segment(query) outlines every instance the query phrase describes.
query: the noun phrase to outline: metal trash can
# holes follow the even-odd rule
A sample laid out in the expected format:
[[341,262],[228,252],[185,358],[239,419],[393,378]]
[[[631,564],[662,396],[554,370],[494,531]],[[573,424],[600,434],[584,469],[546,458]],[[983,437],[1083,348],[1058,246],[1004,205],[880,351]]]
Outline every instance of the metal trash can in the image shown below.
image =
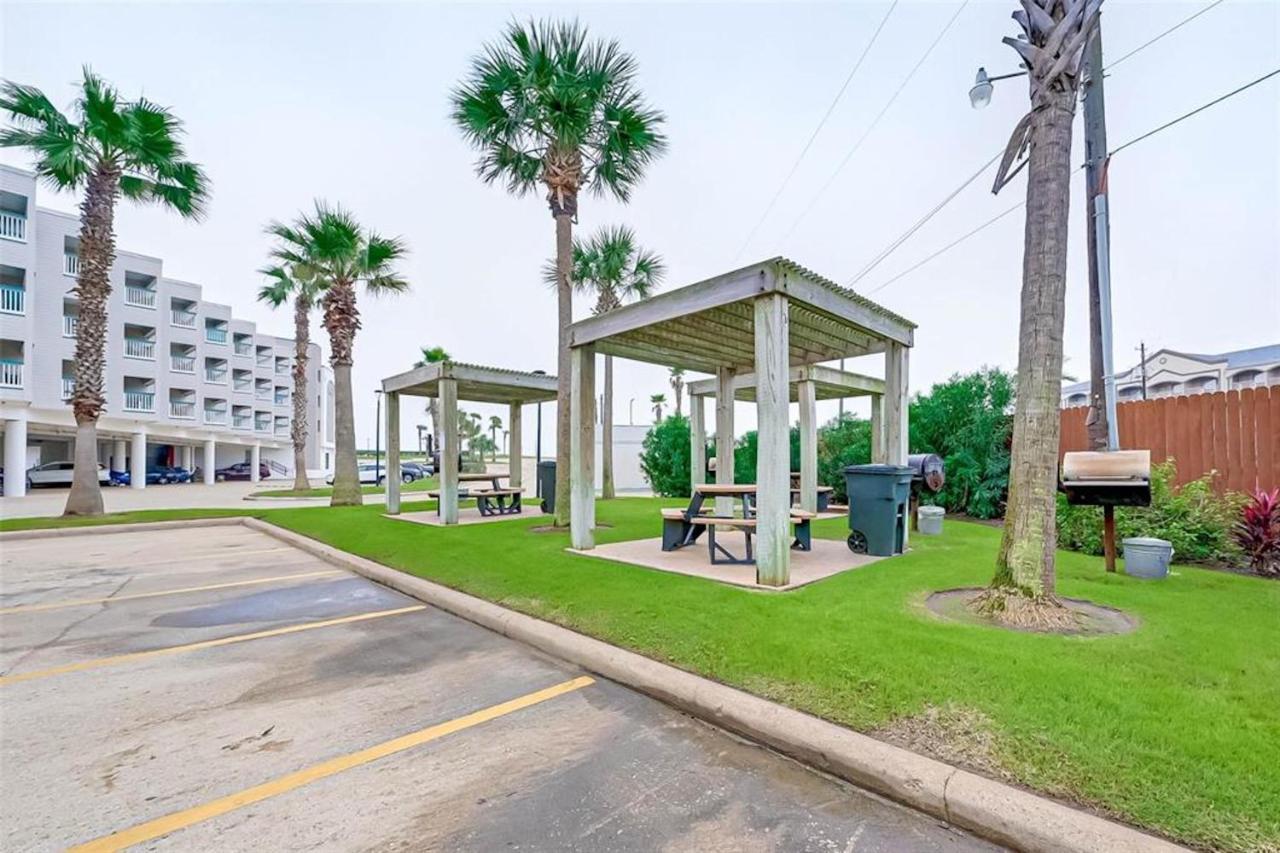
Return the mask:
[[871,464],[850,466],[844,468],[849,504],[849,525],[851,532],[846,543],[852,552],[877,556],[890,556],[904,552],[908,519],[908,507],[913,469],[907,466]]
[[941,535],[945,513],[944,508],[936,506],[921,506],[917,508],[918,524],[918,532],[923,535]]
[[556,462],[552,460],[545,460],[538,463],[537,470],[537,479],[538,489],[541,496],[541,509],[544,514],[551,514],[555,512],[556,472]]
[[1134,577],[1150,579],[1162,579],[1167,577],[1174,550],[1169,541],[1147,537],[1133,537],[1122,540],[1125,573]]

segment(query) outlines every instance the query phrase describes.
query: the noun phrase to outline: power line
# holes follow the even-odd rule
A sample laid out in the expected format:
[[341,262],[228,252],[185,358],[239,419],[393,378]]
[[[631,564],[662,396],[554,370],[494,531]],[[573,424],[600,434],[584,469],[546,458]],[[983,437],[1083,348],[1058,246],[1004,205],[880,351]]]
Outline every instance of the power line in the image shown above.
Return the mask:
[[1109,71],[1121,63],[1177,30],[1186,24],[1221,4],[1225,0],[1215,0],[1208,5],[1142,44],[1108,64],[1104,67],[1104,71]]
[[818,192],[795,220],[790,228],[782,238],[784,242],[792,235],[803,220],[831,186],[853,156],[859,149],[928,58],[971,0],[964,0],[960,5],[897,88],[877,115],[851,148]]
[[770,201],[759,219],[749,233],[746,239],[734,257],[735,262],[748,247],[774,207],[828,120],[863,63],[900,0],[893,0],[885,14],[834,98]]
[[988,220],[977,227],[898,274],[866,293],[868,296],[874,294],[919,268],[1002,219],[1011,213],[1025,206],[1026,202],[1022,201],[1016,204]]

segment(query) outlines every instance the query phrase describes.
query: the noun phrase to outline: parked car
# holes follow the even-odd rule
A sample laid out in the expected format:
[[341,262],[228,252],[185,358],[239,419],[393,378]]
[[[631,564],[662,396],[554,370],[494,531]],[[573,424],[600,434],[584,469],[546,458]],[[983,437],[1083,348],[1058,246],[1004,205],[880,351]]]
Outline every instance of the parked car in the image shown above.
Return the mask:
[[[249,462],[238,462],[226,467],[215,470],[215,480],[219,482],[234,480],[247,481],[251,479],[251,466]],[[259,466],[259,479],[268,479],[270,475],[270,467],[263,461]]]
[[[27,485],[29,489],[39,486],[71,486],[75,467],[74,462],[66,461],[45,463],[28,469],[26,473]],[[105,467],[100,463],[98,467],[98,478],[100,484],[106,484],[110,482],[110,477]]]
[[147,484],[187,483],[192,481],[193,474],[190,470],[177,466],[156,466],[147,470]]
[[402,464],[402,467],[410,467],[415,469],[416,474],[415,479],[420,479],[431,476],[434,472],[430,463],[422,461],[409,461]]
[[[384,485],[386,478],[387,470],[385,465],[369,462],[363,462],[358,464],[358,480],[363,485]],[[325,483],[333,485],[336,473],[330,474]]]
[[420,464],[416,462],[401,462],[402,482],[409,483],[423,478],[427,475]]

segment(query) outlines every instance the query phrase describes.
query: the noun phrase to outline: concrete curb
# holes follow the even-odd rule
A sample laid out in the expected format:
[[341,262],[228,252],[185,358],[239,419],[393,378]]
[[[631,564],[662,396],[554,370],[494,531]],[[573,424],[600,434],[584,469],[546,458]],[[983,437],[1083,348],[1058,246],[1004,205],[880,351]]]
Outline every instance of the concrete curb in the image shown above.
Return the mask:
[[811,766],[987,838],[1019,850],[1053,853],[1072,851],[1137,851],[1159,853],[1186,849],[1140,831],[862,735],[851,730],[560,627],[348,553],[257,519],[244,519],[244,524],[333,564],[651,696],[692,715],[767,746]]
[[227,516],[166,521],[72,526],[73,527],[9,531],[0,532],[0,542],[50,538],[77,535],[101,535],[156,530],[165,530],[217,526],[234,526],[243,524],[250,519],[243,516]]

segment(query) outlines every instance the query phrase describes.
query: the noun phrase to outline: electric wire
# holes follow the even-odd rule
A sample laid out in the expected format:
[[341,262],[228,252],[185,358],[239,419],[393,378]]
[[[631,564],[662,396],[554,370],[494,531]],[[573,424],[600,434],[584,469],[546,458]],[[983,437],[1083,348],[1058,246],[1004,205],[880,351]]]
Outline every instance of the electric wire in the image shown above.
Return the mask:
[[1104,72],[1109,71],[1121,63],[1172,33],[1188,23],[1221,4],[1224,0],[1215,0],[1208,5],[1142,44],[1115,60],[1104,66]]

